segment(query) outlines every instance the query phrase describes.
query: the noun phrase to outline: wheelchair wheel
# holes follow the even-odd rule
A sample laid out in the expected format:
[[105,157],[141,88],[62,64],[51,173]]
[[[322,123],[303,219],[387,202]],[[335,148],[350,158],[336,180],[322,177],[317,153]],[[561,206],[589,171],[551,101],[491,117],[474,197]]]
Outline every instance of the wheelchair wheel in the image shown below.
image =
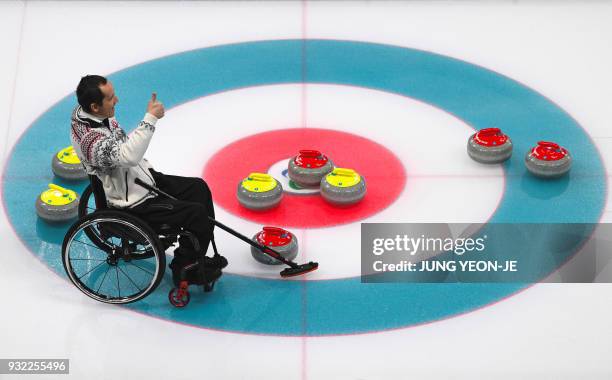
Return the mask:
[[65,236],[62,248],[62,261],[66,272],[72,283],[87,296],[104,303],[124,304],[140,300],[155,290],[163,277],[166,261],[165,253],[157,234],[143,221],[125,212],[112,210],[104,210],[89,214],[75,223]]
[[78,207],[78,215],[79,219],[83,219],[86,216],[96,211],[96,206],[94,197],[92,196],[93,192],[91,185],[88,185],[82,193]]
[[[79,220],[83,220],[86,216],[91,214],[96,211],[96,204],[95,199],[93,195],[93,190],[91,185],[88,185],[83,192],[80,199],[78,207],[78,214]],[[106,246],[104,239],[100,237],[96,230],[92,227],[87,227],[84,231],[91,243],[102,249]]]

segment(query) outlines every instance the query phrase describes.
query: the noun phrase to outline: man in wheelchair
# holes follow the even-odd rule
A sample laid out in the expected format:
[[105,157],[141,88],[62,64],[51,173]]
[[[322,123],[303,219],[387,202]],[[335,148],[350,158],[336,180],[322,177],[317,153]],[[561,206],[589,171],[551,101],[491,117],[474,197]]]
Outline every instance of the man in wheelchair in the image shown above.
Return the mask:
[[[174,252],[174,258],[170,264],[175,285],[183,281],[193,284],[212,284],[221,274],[221,269],[227,265],[227,260],[215,251],[214,257],[207,257],[206,253],[213,236],[214,225],[209,221],[208,216],[215,218],[211,191],[203,179],[166,175],[154,170],[144,156],[155,130],[158,120],[164,116],[164,107],[154,92],[148,103],[144,117],[135,130],[128,135],[121,129],[115,117],[115,107],[119,100],[110,81],[99,75],[87,75],[81,79],[76,90],[78,105],[73,111],[71,119],[71,141],[78,156],[89,174],[96,177],[103,191],[108,207],[122,209],[146,221],[157,233],[164,234],[171,230],[185,230],[196,236],[195,240],[184,234],[179,235],[179,246]],[[160,196],[136,184],[136,178],[177,198],[171,199]],[[206,265],[192,265],[200,260]]]

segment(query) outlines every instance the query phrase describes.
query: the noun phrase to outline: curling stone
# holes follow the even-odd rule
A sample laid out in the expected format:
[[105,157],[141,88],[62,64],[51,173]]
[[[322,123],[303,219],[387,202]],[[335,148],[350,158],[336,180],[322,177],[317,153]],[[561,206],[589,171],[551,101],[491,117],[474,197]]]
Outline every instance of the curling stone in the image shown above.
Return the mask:
[[72,145],[64,149],[63,149],[53,156],[52,161],[52,170],[55,175],[62,178],[70,180],[82,180],[88,178],[87,172],[78,157]]
[[78,209],[79,199],[77,195],[74,191],[53,184],[49,184],[49,189],[45,191],[37,198],[35,207],[37,213],[40,218],[48,222],[64,222],[76,218],[78,215]]
[[342,168],[336,168],[323,178],[320,183],[320,190],[321,194],[325,200],[333,204],[341,206],[354,204],[362,200],[366,193],[366,186],[365,179],[352,169]]
[[481,163],[492,164],[500,163],[511,157],[512,153],[512,143],[509,137],[503,133],[499,128],[487,128],[479,131],[471,136],[468,141],[467,148],[468,155],[474,160]]
[[[288,260],[293,260],[296,258],[298,251],[298,245],[297,238],[290,232],[278,227],[263,227],[263,230],[253,236],[253,240],[262,245],[272,248]],[[254,259],[261,263],[269,265],[275,265],[282,264],[281,262],[263,253],[258,249],[254,247],[251,247],[251,252]]]
[[288,175],[291,180],[300,186],[305,187],[317,187],[320,185],[322,178],[333,170],[333,162],[326,156],[316,150],[300,150],[298,155],[289,160],[288,165]]
[[525,160],[526,168],[533,174],[539,177],[546,178],[554,178],[562,176],[570,170],[571,164],[571,157],[568,151],[564,148],[553,142],[539,141],[537,146],[533,147],[526,155]]
[[237,193],[237,197],[240,204],[245,207],[254,210],[266,210],[277,206],[282,198],[283,192],[282,185],[270,175],[262,173],[252,173],[238,184]]

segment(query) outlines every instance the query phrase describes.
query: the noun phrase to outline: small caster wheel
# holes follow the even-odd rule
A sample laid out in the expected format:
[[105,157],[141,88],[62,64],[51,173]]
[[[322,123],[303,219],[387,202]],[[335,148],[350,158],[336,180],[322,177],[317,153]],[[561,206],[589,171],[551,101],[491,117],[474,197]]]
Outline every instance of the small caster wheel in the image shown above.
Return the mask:
[[172,288],[169,293],[168,297],[171,304],[176,307],[180,307],[180,308],[184,307],[189,303],[190,299],[190,294],[187,288],[188,286],[187,281],[181,281],[179,288]]

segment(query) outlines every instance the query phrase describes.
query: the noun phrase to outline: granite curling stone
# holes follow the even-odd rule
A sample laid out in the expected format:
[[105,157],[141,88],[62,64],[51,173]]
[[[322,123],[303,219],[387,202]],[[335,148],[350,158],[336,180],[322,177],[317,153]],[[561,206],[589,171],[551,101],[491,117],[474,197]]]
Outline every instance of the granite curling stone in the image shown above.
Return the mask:
[[490,164],[502,163],[512,156],[512,149],[513,145],[509,137],[503,133],[499,128],[487,128],[479,131],[471,136],[468,141],[467,148],[468,155],[474,160],[481,163]]
[[88,178],[87,173],[76,153],[72,145],[66,148],[53,155],[52,162],[52,170],[55,175],[61,178],[71,180],[83,180]]
[[[278,227],[263,227],[263,230],[253,236],[253,241],[265,246],[273,249],[286,259],[293,261],[296,257],[298,253],[298,242],[296,237],[290,232]],[[282,264],[282,262],[273,258],[254,247],[251,247],[251,252],[254,259],[262,264],[271,265],[275,265]]]
[[248,177],[244,179],[238,184],[237,193],[237,197],[240,204],[248,209],[260,211],[270,209],[277,206],[281,201],[283,194],[283,188],[279,181],[267,174],[261,173],[251,173]]
[[318,187],[323,177],[333,170],[333,162],[326,156],[319,151],[315,150],[300,150],[298,155],[290,159],[288,163],[288,176],[293,182],[302,187]]
[[327,175],[321,180],[320,187],[320,192],[324,199],[332,204],[340,206],[351,205],[357,203],[363,199],[366,193],[366,186],[365,179],[359,175],[356,171],[346,168],[335,168],[332,172]]
[[42,219],[48,222],[62,222],[74,219],[78,216],[78,209],[79,199],[77,195],[74,191],[52,184],[49,184],[49,189],[43,192],[37,199],[35,204],[37,215]]
[[553,142],[539,141],[537,146],[533,147],[527,154],[525,158],[525,163],[527,170],[536,176],[544,178],[555,178],[560,177],[567,173],[570,169],[572,160],[569,151]]

